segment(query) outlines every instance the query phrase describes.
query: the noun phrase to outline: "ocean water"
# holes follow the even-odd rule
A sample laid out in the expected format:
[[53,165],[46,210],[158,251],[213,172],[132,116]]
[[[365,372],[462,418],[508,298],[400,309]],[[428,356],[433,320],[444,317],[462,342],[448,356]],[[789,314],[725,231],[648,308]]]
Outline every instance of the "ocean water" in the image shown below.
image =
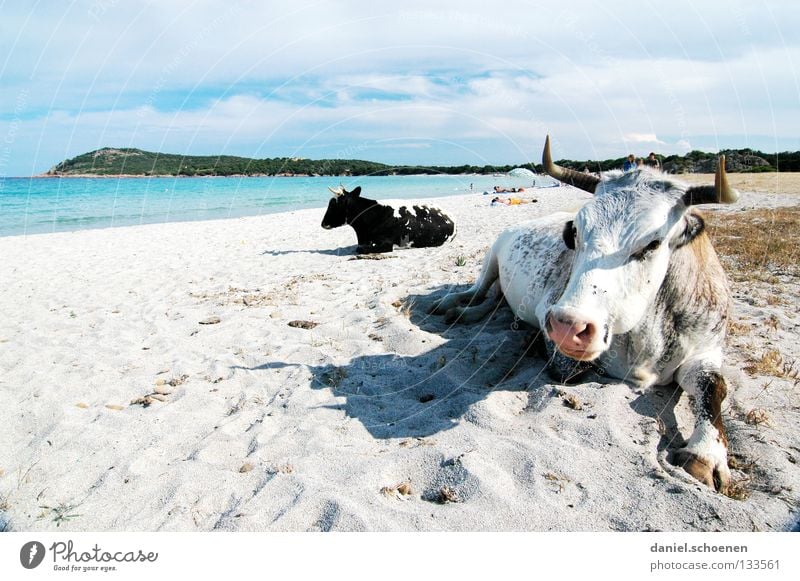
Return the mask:
[[460,175],[436,175],[432,176],[374,176],[339,178],[333,177],[293,177],[103,178],[0,178],[0,236],[47,233],[144,224],[213,219],[257,215],[305,208],[326,207],[330,196],[327,186],[335,187],[341,183],[349,190],[361,185],[363,196],[379,200],[393,198],[409,199],[480,193],[497,185],[511,187],[523,185],[506,176]]

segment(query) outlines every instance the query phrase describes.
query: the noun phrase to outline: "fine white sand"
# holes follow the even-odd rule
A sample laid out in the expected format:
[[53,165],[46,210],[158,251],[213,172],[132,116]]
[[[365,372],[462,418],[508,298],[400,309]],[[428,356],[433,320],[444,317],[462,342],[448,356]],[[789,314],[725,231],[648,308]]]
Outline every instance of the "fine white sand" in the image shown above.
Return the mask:
[[[798,387],[788,378],[752,377],[741,370],[750,350],[769,345],[798,360],[797,285],[789,285],[783,308],[739,290],[734,317],[753,325],[753,337],[733,340],[725,358],[732,391],[724,407],[737,479],[750,493],[744,501],[715,494],[667,463],[667,448],[687,438],[693,421],[685,395],[666,387],[643,391],[609,380],[564,387],[551,383],[537,357],[520,357],[525,330],[513,330],[513,316],[505,308],[478,325],[449,327],[424,311],[435,297],[473,282],[488,246],[507,225],[557,210],[578,208],[587,195],[567,187],[533,192],[539,203],[490,209],[487,197],[477,195],[434,200],[458,222],[458,238],[441,248],[396,251],[380,260],[354,260],[355,235],[351,229],[321,230],[322,209],[231,220],[144,226],[0,239],[0,530],[623,530],[785,530],[797,523],[800,494]],[[798,204],[798,196],[744,194],[736,208]],[[764,409],[768,422],[746,423],[747,411]],[[565,394],[576,397],[582,410],[566,406]],[[299,320],[318,324],[310,330],[288,324]],[[157,393],[148,406],[130,402]]]

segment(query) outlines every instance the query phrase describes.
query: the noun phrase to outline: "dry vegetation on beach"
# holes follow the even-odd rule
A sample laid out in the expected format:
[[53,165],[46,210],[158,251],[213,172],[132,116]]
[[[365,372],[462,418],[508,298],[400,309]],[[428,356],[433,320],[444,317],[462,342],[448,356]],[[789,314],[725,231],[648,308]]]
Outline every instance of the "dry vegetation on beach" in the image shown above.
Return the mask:
[[[737,282],[764,281],[779,285],[783,281],[791,282],[800,279],[800,246],[792,233],[800,233],[800,208],[795,207],[744,211],[733,214],[718,214],[710,226],[710,232],[716,249],[723,261],[730,278]],[[778,285],[774,290],[777,297],[783,294]]]
[[[800,206],[738,211],[718,211],[709,213],[707,222],[713,242],[728,275],[735,298],[734,312],[728,328],[729,364],[739,368],[760,388],[751,395],[735,399],[730,412],[744,422],[747,437],[739,440],[746,446],[749,439],[762,442],[780,421],[796,422],[800,414],[800,352],[796,339],[800,328],[797,306],[800,302],[800,248],[795,241],[800,229]],[[732,497],[742,499],[750,495],[753,471],[765,469],[753,455],[746,461],[733,454],[730,467],[737,469],[740,477],[730,491]],[[787,441],[783,450],[790,462],[794,464],[800,460],[800,446]],[[782,403],[777,406],[767,403],[767,393]],[[784,489],[773,487],[769,492],[780,495]],[[791,506],[798,508],[797,501],[792,501]]]

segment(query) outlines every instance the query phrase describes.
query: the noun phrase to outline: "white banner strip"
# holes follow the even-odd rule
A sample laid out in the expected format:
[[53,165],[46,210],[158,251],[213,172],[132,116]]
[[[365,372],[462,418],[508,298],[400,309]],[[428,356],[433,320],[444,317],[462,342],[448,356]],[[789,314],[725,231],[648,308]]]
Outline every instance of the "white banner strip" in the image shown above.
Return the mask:
[[609,578],[615,581],[653,579],[800,579],[797,534],[789,533],[327,533],[10,533],[0,536],[0,574],[2,579],[97,578],[120,580],[187,579],[189,575],[226,579],[255,574],[259,579],[326,578],[337,574],[348,580],[403,581],[431,579],[544,579]]

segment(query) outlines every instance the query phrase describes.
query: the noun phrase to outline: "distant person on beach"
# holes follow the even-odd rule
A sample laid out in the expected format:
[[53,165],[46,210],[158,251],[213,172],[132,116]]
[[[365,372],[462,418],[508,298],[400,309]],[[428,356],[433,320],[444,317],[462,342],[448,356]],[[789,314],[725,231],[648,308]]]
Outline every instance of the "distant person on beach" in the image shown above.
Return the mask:
[[494,192],[497,193],[516,193],[525,192],[524,188],[507,188],[499,186],[494,186]]
[[636,162],[636,168],[639,169],[643,168],[644,166],[644,161],[642,158],[638,158]]
[[646,161],[645,162],[646,165],[654,169],[659,170],[661,169],[660,163],[656,156],[655,152],[650,152]]
[[510,206],[523,204],[528,203],[527,201],[519,198],[504,198],[496,197],[491,200],[491,205],[502,204]]
[[623,166],[623,171],[628,172],[636,169],[636,162],[634,154],[629,154]]

